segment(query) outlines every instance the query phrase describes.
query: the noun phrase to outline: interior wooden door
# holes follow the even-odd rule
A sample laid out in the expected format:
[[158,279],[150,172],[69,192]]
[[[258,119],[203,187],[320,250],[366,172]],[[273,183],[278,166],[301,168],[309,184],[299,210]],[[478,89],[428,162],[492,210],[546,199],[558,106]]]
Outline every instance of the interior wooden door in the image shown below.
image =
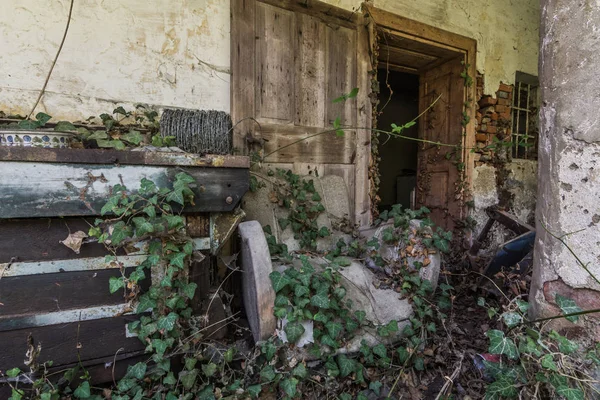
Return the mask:
[[[465,83],[461,75],[464,68],[462,63],[463,57],[458,57],[420,74],[420,87],[419,106],[420,110],[425,110],[438,99],[435,103],[423,116],[419,123],[420,138],[430,141],[437,142],[454,146],[463,143],[463,128],[462,123],[465,98]],[[456,196],[460,175],[459,169],[462,162],[463,152],[451,146],[440,146],[429,143],[419,143],[417,189],[416,203],[418,207],[425,206],[431,210],[431,219],[437,225],[449,231],[454,228],[454,219],[462,215],[460,196]]]
[[[243,154],[256,149],[255,143],[261,143],[265,161],[276,167],[288,168],[293,165],[297,172],[304,174],[315,169],[344,177],[349,191],[350,203],[354,209],[348,217],[363,226],[369,219],[368,185],[368,157],[370,153],[369,131],[371,118],[368,46],[367,32],[360,15],[313,0],[300,1],[284,0],[232,0],[231,44],[232,68],[231,99],[234,128],[234,147]],[[337,98],[350,92],[359,87],[359,95],[344,102],[333,102]],[[333,126],[336,120],[345,128],[344,135],[337,135]]]

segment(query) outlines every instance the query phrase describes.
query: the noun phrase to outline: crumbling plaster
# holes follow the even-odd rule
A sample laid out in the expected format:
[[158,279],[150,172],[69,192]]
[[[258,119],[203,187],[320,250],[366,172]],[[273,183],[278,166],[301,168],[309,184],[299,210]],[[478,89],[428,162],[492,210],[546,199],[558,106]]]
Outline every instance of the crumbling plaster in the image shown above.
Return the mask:
[[[494,94],[500,82],[510,84],[514,83],[515,71],[520,71],[537,76],[537,65],[539,41],[539,0],[509,0],[488,2],[481,0],[371,0],[372,4],[377,7],[435,27],[466,36],[477,40],[477,70],[485,74],[485,94]],[[356,9],[360,2],[356,0],[325,0],[326,2],[348,9]]]
[[[132,109],[135,104],[143,103],[160,106],[229,110],[229,2],[224,0],[154,0],[150,2],[142,0],[89,0],[75,2],[71,24],[67,38],[38,111],[45,111],[57,118],[73,120],[112,111],[116,104]],[[0,30],[0,110],[25,115],[29,112],[43,84],[63,34],[67,18],[70,1],[45,2],[36,0],[3,0]]]
[[[568,0],[542,0],[542,41],[540,59],[540,82],[542,90],[539,159],[539,198],[537,206],[538,230],[532,289],[536,314],[542,315],[552,313],[551,300],[544,296],[544,286],[549,282],[559,279],[571,287],[600,290],[600,286],[587,274],[567,248],[550,235],[562,236],[574,252],[596,277],[600,277],[600,165],[600,127],[598,123],[597,100],[600,89],[600,81],[597,77],[597,67],[600,63],[600,39],[597,34],[600,27],[600,5],[599,1],[572,2]],[[600,293],[596,292],[596,299],[600,298]]]
[[[72,21],[68,36],[44,97],[38,109],[61,119],[80,119],[112,110],[116,103],[131,108],[136,104],[144,103],[160,107],[166,106],[229,111],[230,11],[229,0],[154,0],[150,3],[142,0],[89,0],[75,2]],[[431,25],[474,38],[478,41],[477,69],[486,74],[486,93],[496,91],[499,82],[513,83],[515,70],[536,74],[537,68],[538,31],[537,0],[512,0],[492,3],[479,0],[375,0],[375,6]],[[11,113],[28,114],[41,88],[62,36],[70,2],[66,0],[48,3],[32,0],[3,0],[3,17],[0,23],[0,109]],[[358,9],[361,0],[326,0],[326,2],[348,9]]]

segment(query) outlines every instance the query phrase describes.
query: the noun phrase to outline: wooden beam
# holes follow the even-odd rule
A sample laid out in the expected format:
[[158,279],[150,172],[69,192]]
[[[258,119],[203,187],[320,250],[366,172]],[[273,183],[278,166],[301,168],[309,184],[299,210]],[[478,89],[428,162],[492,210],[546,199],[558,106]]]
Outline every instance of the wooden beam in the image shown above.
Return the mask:
[[225,168],[250,168],[249,157],[225,155],[201,155],[179,152],[124,151],[93,149],[75,149],[20,147],[0,147],[0,160],[7,161],[47,162],[64,163],[103,164],[142,165],[171,166],[183,166]]
[[0,199],[0,218],[19,218],[81,216],[97,216],[111,194],[111,187],[117,184],[123,184],[133,192],[138,189],[142,178],[150,179],[160,187],[168,187],[176,174],[184,171],[196,179],[197,186],[193,188],[195,195],[195,205],[186,207],[185,212],[227,212],[233,210],[249,187],[249,170],[238,168],[196,168],[131,165],[57,164],[51,163],[0,161]]

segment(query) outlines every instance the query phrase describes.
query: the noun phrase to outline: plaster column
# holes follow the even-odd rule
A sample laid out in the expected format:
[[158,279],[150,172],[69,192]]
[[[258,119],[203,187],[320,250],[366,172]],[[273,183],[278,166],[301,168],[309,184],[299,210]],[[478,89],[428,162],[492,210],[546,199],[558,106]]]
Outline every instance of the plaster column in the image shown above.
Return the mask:
[[[531,291],[532,313],[539,317],[560,314],[554,299],[557,293],[575,300],[582,309],[600,308],[600,287],[564,245],[551,236],[550,232],[558,236],[569,234],[564,239],[595,276],[600,277],[600,0],[541,0],[540,84],[542,89],[542,104],[541,108],[537,205],[536,216],[537,236],[533,279]],[[594,329],[595,334],[600,337],[600,329]]]

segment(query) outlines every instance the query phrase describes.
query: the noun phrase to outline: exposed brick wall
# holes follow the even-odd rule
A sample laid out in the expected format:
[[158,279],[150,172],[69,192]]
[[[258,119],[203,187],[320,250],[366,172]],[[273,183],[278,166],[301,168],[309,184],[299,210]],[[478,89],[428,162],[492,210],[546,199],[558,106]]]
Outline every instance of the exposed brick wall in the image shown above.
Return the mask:
[[513,90],[513,86],[501,83],[495,96],[483,95],[484,81],[484,76],[478,73],[477,80],[477,87],[478,109],[476,115],[476,147],[475,152],[479,154],[479,158],[475,160],[480,166],[482,163],[492,161],[495,149],[488,147],[494,143],[494,137],[502,141],[511,141],[511,110]]

